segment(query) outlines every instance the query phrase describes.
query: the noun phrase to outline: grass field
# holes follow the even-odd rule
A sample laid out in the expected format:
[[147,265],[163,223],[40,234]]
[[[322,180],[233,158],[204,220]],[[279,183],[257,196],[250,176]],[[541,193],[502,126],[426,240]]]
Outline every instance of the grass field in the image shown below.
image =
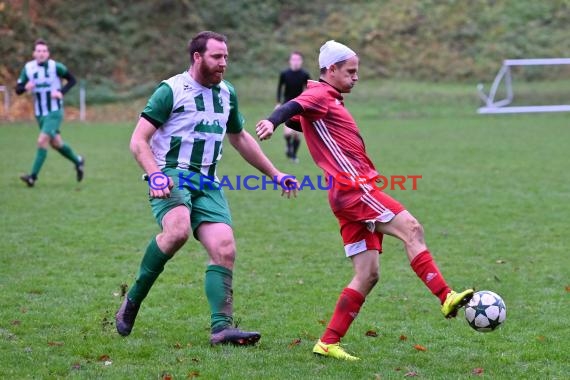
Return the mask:
[[[131,284],[148,240],[158,230],[147,203],[146,189],[127,147],[133,124],[64,124],[63,135],[70,144],[87,158],[86,180],[77,186],[71,165],[51,150],[36,188],[28,189],[16,178],[31,166],[37,129],[32,123],[0,125],[0,378],[88,378],[131,379],[184,378],[273,379],[397,379],[413,375],[426,379],[457,379],[474,377],[473,371],[488,379],[567,379],[570,375],[569,355],[570,275],[568,220],[570,214],[569,129],[567,114],[488,117],[473,115],[477,101],[455,86],[438,85],[435,98],[428,87],[403,88],[400,95],[365,85],[347,100],[361,128],[370,154],[383,174],[422,174],[417,191],[389,191],[415,214],[425,227],[428,243],[447,280],[456,288],[473,286],[502,294],[508,307],[507,323],[498,331],[483,335],[470,329],[462,317],[449,321],[441,317],[438,303],[411,271],[400,244],[389,237],[385,242],[380,285],[373,291],[345,339],[347,349],[364,359],[352,364],[314,358],[310,349],[324,328],[339,293],[351,277],[351,264],[344,258],[340,236],[323,191],[303,191],[296,200],[281,199],[277,191],[226,191],[234,217],[238,254],[235,278],[235,311],[244,328],[258,329],[264,334],[259,346],[250,348],[210,347],[208,341],[209,314],[203,290],[206,255],[196,241],[190,241],[167,267],[143,305],[133,333],[126,339],[115,334],[113,316],[120,303],[121,284]],[[264,149],[281,169],[300,176],[320,174],[303,147],[299,166],[284,160],[281,137],[262,144]],[[241,101],[249,128],[272,107],[270,99],[252,96]],[[218,174],[255,174],[228,145]],[[377,332],[377,337],[364,336],[369,329]],[[415,344],[426,347],[427,351],[415,350]]]

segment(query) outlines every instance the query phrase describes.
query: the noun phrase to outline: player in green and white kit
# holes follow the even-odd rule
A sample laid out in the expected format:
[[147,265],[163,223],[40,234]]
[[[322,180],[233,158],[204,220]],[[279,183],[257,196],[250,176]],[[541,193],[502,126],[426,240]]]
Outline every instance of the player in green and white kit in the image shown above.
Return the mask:
[[189,70],[162,82],[150,98],[133,133],[130,146],[132,153],[149,178],[150,203],[155,217],[162,230],[147,246],[137,277],[116,315],[116,327],[119,334],[125,336],[131,333],[140,305],[167,262],[186,242],[190,233],[204,246],[209,256],[205,277],[205,289],[211,312],[211,344],[230,343],[240,345],[255,344],[260,338],[260,333],[242,331],[233,326],[233,297],[232,278],[236,250],[229,208],[222,189],[200,185],[200,175],[216,181],[216,166],[222,155],[222,142],[226,133],[230,143],[249,164],[281,183],[289,176],[276,169],[263,153],[255,139],[243,129],[243,119],[239,111],[237,98],[233,86],[223,79],[228,53],[225,36],[212,32],[202,32],[191,40],[189,46],[191,66]]
[[[82,181],[84,174],[84,159],[73,151],[62,139],[60,133],[60,126],[63,119],[63,97],[77,82],[66,66],[49,58],[49,51],[47,43],[40,39],[35,42],[33,54],[34,60],[27,62],[19,77],[16,88],[16,93],[20,95],[26,92],[33,93],[35,113],[40,129],[40,133],[37,142],[37,151],[30,175],[24,175],[20,177],[29,187],[34,186],[47,155],[47,149],[49,144],[66,158],[74,163],[77,177],[77,181]],[[66,79],[67,83],[62,87],[61,78]]]

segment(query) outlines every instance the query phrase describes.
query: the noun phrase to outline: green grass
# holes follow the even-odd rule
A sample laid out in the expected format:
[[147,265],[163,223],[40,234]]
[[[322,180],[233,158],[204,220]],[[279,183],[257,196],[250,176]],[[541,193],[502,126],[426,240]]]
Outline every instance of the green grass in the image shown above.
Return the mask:
[[[195,241],[190,241],[169,264],[144,304],[131,337],[118,337],[111,322],[121,300],[117,295],[123,282],[131,285],[148,239],[158,231],[147,204],[146,189],[127,147],[133,124],[65,124],[62,132],[67,141],[88,160],[86,182],[76,185],[71,165],[51,150],[36,188],[28,189],[16,178],[31,166],[37,129],[32,123],[0,126],[0,234],[0,378],[71,378],[156,379],[167,373],[180,380],[194,373],[202,378],[343,379],[403,378],[411,370],[426,379],[471,379],[473,368],[484,368],[483,379],[567,379],[570,334],[568,329],[570,270],[568,224],[570,197],[567,144],[570,139],[567,114],[489,117],[474,115],[473,95],[449,85],[436,87],[443,99],[430,99],[427,86],[402,86],[394,93],[363,83],[362,89],[347,99],[364,135],[370,155],[384,174],[422,174],[417,191],[391,191],[424,225],[429,246],[449,282],[456,288],[471,286],[501,293],[508,307],[507,323],[498,331],[487,334],[475,333],[462,318],[450,321],[442,319],[437,303],[410,269],[400,244],[387,237],[380,281],[344,340],[348,349],[365,359],[355,365],[312,357],[311,348],[331,314],[336,298],[351,276],[351,265],[343,256],[342,243],[324,193],[307,190],[289,202],[272,191],[228,191],[238,245],[238,258],[235,275],[235,311],[244,328],[258,329],[264,334],[259,346],[251,348],[210,347],[208,343],[209,317],[202,284],[207,255]],[[262,144],[266,152],[282,170],[313,177],[319,173],[303,147],[300,165],[291,165],[283,158],[281,137]],[[230,147],[225,148],[219,174],[255,174]],[[272,100],[247,97],[241,103],[251,131],[254,121],[271,109]],[[364,336],[367,329],[379,332],[376,338]],[[426,353],[414,350],[415,343],[427,347]]]

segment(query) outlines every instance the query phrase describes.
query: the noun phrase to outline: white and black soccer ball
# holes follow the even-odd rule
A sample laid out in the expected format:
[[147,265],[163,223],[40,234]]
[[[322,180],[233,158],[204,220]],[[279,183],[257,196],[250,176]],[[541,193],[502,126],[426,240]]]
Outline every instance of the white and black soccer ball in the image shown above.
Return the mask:
[[477,291],[465,308],[465,316],[467,321],[472,328],[479,332],[489,332],[494,330],[500,326],[506,319],[506,307],[502,298],[493,291]]

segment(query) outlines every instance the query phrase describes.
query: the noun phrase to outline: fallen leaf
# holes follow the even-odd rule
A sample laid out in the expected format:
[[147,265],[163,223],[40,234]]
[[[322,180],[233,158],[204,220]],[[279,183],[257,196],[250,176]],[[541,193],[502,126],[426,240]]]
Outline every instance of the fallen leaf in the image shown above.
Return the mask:
[[403,369],[401,367],[397,367],[396,366],[395,371],[400,371]]
[[545,339],[545,336],[541,335],[537,337],[537,340],[541,341],[545,341],[546,337]]
[[50,341],[49,343],[48,341],[48,346],[62,346],[65,344],[62,342]]
[[427,348],[421,345],[417,344],[415,346],[414,344],[414,349],[418,350],[419,351],[427,351]]
[[99,355],[98,361],[109,361],[110,359],[109,355],[101,355],[100,357]]
[[21,323],[21,321],[19,320],[14,320],[10,323],[15,326],[22,324]]
[[566,292],[570,292],[570,285],[567,285],[565,288]]
[[187,379],[192,379],[200,376],[200,373],[197,371],[193,371],[189,373],[187,377],[189,378]]
[[399,340],[402,341],[406,341],[408,339],[407,336],[403,335],[400,335]]
[[414,371],[410,371],[408,372],[403,376],[406,377],[417,377],[418,375],[418,373]]
[[182,347],[181,343],[177,342],[176,342],[173,347],[176,349],[181,349]]
[[174,377],[170,374],[168,373],[164,373],[161,375],[161,379],[164,380],[172,380],[173,378]]
[[374,330],[368,330],[367,332],[366,330],[365,336],[370,337],[378,337],[378,333]]
[[291,348],[300,344],[303,341],[299,338],[295,338],[297,339],[292,340],[290,344],[289,343],[288,347]]
[[497,262],[495,263],[500,264],[505,264],[506,262],[505,260],[499,259],[495,261]]
[[327,321],[323,319],[321,319],[317,321],[318,323],[322,325],[326,325],[327,323]]
[[483,368],[477,367],[472,370],[472,374],[475,375],[479,376],[483,374],[484,370]]
[[195,363],[199,363],[201,361],[197,358],[192,358],[191,361]]

